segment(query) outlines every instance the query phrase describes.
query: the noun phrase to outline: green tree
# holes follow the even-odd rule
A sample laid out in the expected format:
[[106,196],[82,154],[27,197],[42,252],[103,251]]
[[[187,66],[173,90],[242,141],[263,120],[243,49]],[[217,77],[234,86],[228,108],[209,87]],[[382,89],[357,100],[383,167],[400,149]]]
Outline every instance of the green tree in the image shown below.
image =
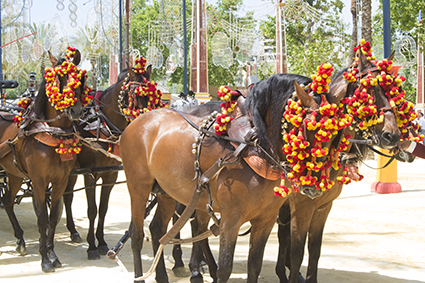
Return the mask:
[[[344,4],[342,0],[327,0],[325,1],[315,0],[302,1],[311,6],[320,13],[320,24],[315,20],[301,18],[294,21],[286,20],[286,40],[288,64],[290,73],[295,73],[309,76],[315,72],[318,65],[324,62],[329,62],[337,69],[345,66],[346,51],[348,48],[348,37],[344,32],[337,36],[332,31],[344,29],[342,28],[340,18]],[[275,16],[269,16],[267,20],[260,22],[260,28],[266,38],[276,39],[276,33]],[[338,42],[342,48],[338,49]],[[304,14],[310,14],[305,11]]]

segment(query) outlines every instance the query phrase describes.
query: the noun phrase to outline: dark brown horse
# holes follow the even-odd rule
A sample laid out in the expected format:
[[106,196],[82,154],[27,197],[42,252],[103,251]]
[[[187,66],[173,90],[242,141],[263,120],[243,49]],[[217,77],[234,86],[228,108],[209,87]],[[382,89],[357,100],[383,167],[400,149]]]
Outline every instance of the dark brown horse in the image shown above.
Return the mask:
[[[114,144],[129,123],[127,116],[122,113],[123,105],[128,105],[129,101],[128,92],[122,93],[122,88],[124,84],[130,84],[130,88],[134,88],[145,82],[150,80],[152,69],[149,65],[144,73],[137,73],[130,68],[121,72],[117,82],[105,90],[97,100],[87,107],[91,110],[83,119],[85,122],[80,123],[78,130],[84,138],[90,138],[95,139],[98,137],[105,142],[100,142],[106,152],[108,149],[108,138]],[[93,260],[100,259],[100,255],[105,255],[109,249],[104,238],[104,222],[108,207],[109,199],[112,188],[118,177],[118,171],[105,172],[92,174],[84,174],[84,180],[88,211],[89,225],[89,229],[87,235],[87,241],[89,245],[87,252],[89,260]],[[84,145],[81,152],[78,156],[78,163],[81,168],[116,166],[121,165],[121,162],[113,158],[108,157],[103,153],[85,146]],[[73,219],[71,206],[73,197],[72,191],[75,185],[77,177],[71,175],[64,198],[67,221],[67,227],[71,234],[71,240],[75,242],[82,242],[81,238],[75,227]],[[96,189],[95,184],[101,177],[102,183],[99,209],[97,208],[96,199]],[[147,107],[148,97],[137,97],[136,105],[139,110]],[[95,220],[98,215],[98,223],[95,234]],[[96,245],[96,238],[99,243]]]
[[[142,275],[141,254],[144,234],[143,230],[144,214],[147,200],[154,184],[158,183],[163,190],[172,198],[184,204],[188,204],[196,184],[194,168],[195,157],[192,152],[192,144],[198,139],[198,131],[193,127],[177,112],[170,110],[158,110],[143,115],[130,124],[121,136],[120,145],[122,158],[131,200],[132,221],[130,227],[135,273],[136,277]],[[278,211],[284,200],[273,195],[273,188],[279,185],[279,181],[266,179],[255,173],[244,160],[236,164],[221,169],[217,176],[210,181],[211,195],[214,205],[214,211],[221,213],[220,232],[220,248],[217,275],[217,282],[225,282],[229,279],[232,269],[234,252],[239,229],[242,224],[248,221],[252,224],[250,239],[250,249],[248,259],[248,282],[256,282],[261,269],[264,247],[276,219]],[[282,149],[281,118],[287,101],[294,91],[294,81],[305,83],[311,80],[302,76],[278,74],[254,86],[250,91],[245,102],[241,105],[243,113],[251,113],[254,125],[257,129],[258,144],[268,149],[269,154],[280,160],[284,160]],[[234,150],[230,142],[210,136],[204,141],[200,155],[200,167],[202,172],[208,169],[221,157]],[[298,87],[297,92],[304,106],[308,108],[316,106],[313,98],[305,93]],[[164,208],[162,218],[162,231],[165,233],[168,222],[174,212],[174,208],[168,211]],[[208,200],[208,195],[204,192],[196,208],[204,211]],[[195,124],[202,125],[202,119],[188,115]],[[314,133],[306,133],[308,141],[314,140]],[[199,225],[205,227],[205,222]],[[300,191],[305,189],[302,185]],[[342,95],[335,93],[337,97]]]
[[[293,283],[304,282],[299,280],[299,271],[303,260],[305,243],[308,235],[308,245],[309,257],[306,282],[313,283],[317,282],[318,263],[320,255],[324,227],[333,202],[340,194],[342,189],[342,185],[335,184],[330,190],[324,192],[321,196],[313,198],[300,194],[291,194],[281,208],[279,214],[279,218],[280,222],[278,234],[279,240],[279,255],[276,270],[281,282],[289,282]],[[382,87],[376,86],[374,89],[374,95],[377,108],[383,110],[385,116],[384,121],[371,128],[372,139],[378,147],[390,149],[396,146],[400,138],[400,132],[396,122],[396,118]],[[346,96],[352,96],[356,87],[359,86],[355,83],[348,83],[344,78],[341,73],[336,74],[331,84],[331,89],[345,89],[340,93]],[[359,71],[360,74],[365,74],[371,70],[375,76],[380,73],[373,64],[360,52]],[[367,149],[365,145],[352,146],[350,150],[352,154],[348,162],[365,158]],[[364,132],[358,128],[359,120],[353,127],[356,134],[355,139],[364,139]],[[331,174],[331,178],[335,180],[337,176],[341,176],[343,168],[338,171],[334,170]],[[289,280],[286,276],[285,266],[289,267],[290,271]],[[353,130],[350,136],[354,136]],[[359,148],[360,152],[356,149]]]
[[[70,155],[64,151],[67,147],[62,144],[70,141],[76,143],[73,131],[73,121],[78,120],[83,113],[82,96],[87,94],[85,87],[86,73],[75,67],[80,61],[80,52],[76,50],[73,61],[62,59],[58,60],[49,54],[50,60],[53,66],[46,74],[34,103],[31,105],[20,129],[6,118],[8,114],[3,112],[0,121],[0,141],[2,145],[2,155],[0,159],[0,165],[6,171],[9,178],[9,186],[2,200],[6,211],[13,227],[17,243],[17,251],[22,254],[26,253],[23,231],[20,226],[13,210],[15,196],[19,190],[25,177],[31,179],[34,199],[37,209],[38,228],[40,233],[39,250],[41,257],[42,272],[51,272],[62,265],[54,251],[54,236],[57,223],[61,200],[68,181],[68,176],[72,169],[77,166],[77,160],[74,154]],[[46,191],[50,182],[52,188],[50,216],[46,207]],[[64,94],[68,92],[68,99],[54,100]],[[70,150],[79,150],[71,145]],[[79,81],[80,85],[75,85],[75,81]],[[7,150],[10,144],[12,150]],[[59,155],[56,151],[65,153]],[[77,75],[82,75],[79,80]],[[72,89],[74,94],[69,93]],[[47,96],[50,95],[50,102]]]

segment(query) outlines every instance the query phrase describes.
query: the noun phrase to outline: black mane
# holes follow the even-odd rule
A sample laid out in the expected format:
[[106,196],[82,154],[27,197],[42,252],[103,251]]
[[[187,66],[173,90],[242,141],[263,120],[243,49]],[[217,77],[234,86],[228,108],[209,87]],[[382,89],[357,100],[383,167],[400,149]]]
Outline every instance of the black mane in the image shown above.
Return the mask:
[[[280,147],[282,143],[281,126],[281,122],[283,113],[288,100],[292,95],[295,90],[294,85],[294,80],[300,84],[308,85],[311,81],[311,79],[300,75],[290,74],[276,74],[254,85],[249,92],[246,101],[246,105],[252,116],[257,132],[259,144],[264,148],[267,149],[271,147],[275,153],[281,152]],[[266,128],[266,122],[267,121],[268,125]]]

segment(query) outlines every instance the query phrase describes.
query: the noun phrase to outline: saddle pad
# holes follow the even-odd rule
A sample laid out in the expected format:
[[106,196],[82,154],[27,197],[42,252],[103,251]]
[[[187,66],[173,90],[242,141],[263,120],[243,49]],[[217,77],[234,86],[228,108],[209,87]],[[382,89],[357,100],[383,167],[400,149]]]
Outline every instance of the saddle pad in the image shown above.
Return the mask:
[[276,180],[280,178],[280,171],[276,168],[275,167],[270,165],[265,159],[260,157],[256,155],[251,155],[247,157],[244,157],[244,159],[251,168],[252,169],[259,175],[264,178],[270,180]]

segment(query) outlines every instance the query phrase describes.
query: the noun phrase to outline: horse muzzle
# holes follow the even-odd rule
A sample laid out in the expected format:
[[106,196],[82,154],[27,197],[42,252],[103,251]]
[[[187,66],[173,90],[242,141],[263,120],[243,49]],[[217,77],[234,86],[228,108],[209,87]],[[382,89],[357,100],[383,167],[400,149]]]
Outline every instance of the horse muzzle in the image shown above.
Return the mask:
[[315,188],[317,187],[309,186],[300,186],[300,193],[303,195],[305,195],[312,199],[316,199],[315,198],[322,195],[322,190],[319,190]]
[[395,134],[389,131],[384,131],[380,136],[379,142],[380,140],[380,146],[385,149],[391,149],[397,146],[400,139],[400,134],[398,133]]
[[72,107],[70,108],[66,108],[64,111],[68,118],[72,121],[77,121],[82,117],[83,117],[86,111],[84,108],[80,107],[74,108],[76,107]]

